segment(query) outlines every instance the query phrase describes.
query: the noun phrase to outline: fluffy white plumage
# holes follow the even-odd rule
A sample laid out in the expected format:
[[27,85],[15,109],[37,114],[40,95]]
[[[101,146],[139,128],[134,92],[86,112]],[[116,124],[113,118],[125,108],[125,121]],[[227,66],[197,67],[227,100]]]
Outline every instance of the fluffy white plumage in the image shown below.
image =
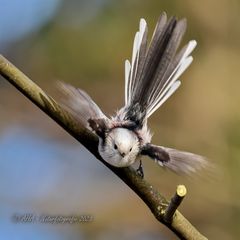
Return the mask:
[[103,145],[100,141],[99,148],[99,152],[105,161],[114,166],[119,167],[124,167],[132,165],[136,160],[139,152],[139,141],[136,135],[131,131],[127,129],[123,128],[116,128],[111,131],[106,139],[106,141]]

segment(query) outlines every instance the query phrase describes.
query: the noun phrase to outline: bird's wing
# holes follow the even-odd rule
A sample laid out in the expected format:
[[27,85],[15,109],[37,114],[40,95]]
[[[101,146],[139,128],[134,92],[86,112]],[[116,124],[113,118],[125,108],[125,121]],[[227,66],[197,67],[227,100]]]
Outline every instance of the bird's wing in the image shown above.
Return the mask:
[[108,119],[97,105],[86,92],[78,88],[76,88],[70,85],[65,83],[59,82],[60,92],[62,97],[60,101],[61,106],[76,119],[82,123],[85,127],[89,127],[89,119]]
[[141,155],[146,155],[153,159],[154,160],[160,165],[180,174],[189,174],[194,173],[202,168],[206,167],[208,164],[207,159],[199,155],[170,148],[159,146],[158,146],[151,144],[146,144],[146,145],[142,147]]

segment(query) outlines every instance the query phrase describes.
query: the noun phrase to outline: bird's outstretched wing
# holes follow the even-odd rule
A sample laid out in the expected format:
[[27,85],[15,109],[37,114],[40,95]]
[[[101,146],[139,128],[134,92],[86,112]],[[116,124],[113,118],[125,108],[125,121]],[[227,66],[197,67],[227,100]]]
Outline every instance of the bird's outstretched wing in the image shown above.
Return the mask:
[[76,119],[81,122],[84,126],[89,128],[89,119],[108,119],[97,105],[86,92],[78,88],[76,88],[70,85],[65,83],[59,82],[59,86],[61,89],[61,94],[62,98],[60,102],[62,107]]
[[146,144],[142,149],[141,153],[142,155],[146,155],[148,156],[154,160],[160,165],[180,174],[189,174],[194,173],[198,170],[207,166],[208,165],[207,160],[203,157],[202,156],[187,152],[181,151],[175,149],[159,146],[158,146],[151,144]]
[[[191,41],[177,53],[176,53],[186,29],[186,19],[177,20],[174,16],[168,20],[165,12],[159,18],[149,46],[147,48],[147,25],[144,19],[140,19],[140,24],[139,31],[136,33],[133,46],[132,61],[126,60],[125,63],[125,111],[123,111],[127,120],[129,112],[134,112],[136,108],[140,108],[142,112],[144,112],[146,118],[150,117],[176,90],[180,85],[179,78],[191,63],[193,59],[190,55],[196,45],[196,40]],[[131,116],[133,120],[135,119]]]

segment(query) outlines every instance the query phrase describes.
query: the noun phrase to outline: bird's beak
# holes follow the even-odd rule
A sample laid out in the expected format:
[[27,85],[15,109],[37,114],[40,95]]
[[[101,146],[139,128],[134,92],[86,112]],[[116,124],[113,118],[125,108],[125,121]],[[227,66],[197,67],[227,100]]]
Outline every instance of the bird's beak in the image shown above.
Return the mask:
[[126,154],[124,152],[122,153],[120,152],[120,154],[123,158]]

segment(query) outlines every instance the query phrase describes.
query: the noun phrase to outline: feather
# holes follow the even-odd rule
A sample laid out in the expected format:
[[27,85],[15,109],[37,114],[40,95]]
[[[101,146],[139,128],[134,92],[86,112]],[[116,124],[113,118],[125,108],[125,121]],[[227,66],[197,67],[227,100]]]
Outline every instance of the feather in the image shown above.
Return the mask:
[[153,108],[149,108],[148,112],[147,113],[147,117],[148,117],[157,109],[173,94],[176,90],[180,87],[181,83],[180,81],[175,81],[170,87],[167,92],[163,95],[162,93],[161,98],[159,98],[159,102],[156,103],[156,107],[154,104]]
[[136,34],[134,40],[131,65],[128,59],[125,62],[125,105],[129,104],[132,96],[133,91],[135,87],[137,76],[141,71],[142,66],[144,61],[143,62],[146,53],[147,41],[147,28],[146,21],[142,18],[139,25],[139,30]]
[[164,151],[168,153],[170,160],[167,162],[163,162],[163,166],[177,173],[184,174],[191,174],[196,172],[208,166],[208,163],[206,159],[202,156],[195,154],[170,148],[162,147],[161,147]]
[[131,66],[131,65],[128,59],[127,61],[126,59],[125,64],[125,105],[129,104],[128,103],[129,95],[128,90],[129,92],[129,85],[128,87],[129,81]]
[[82,90],[65,83],[59,82],[59,87],[61,91],[62,98],[60,102],[61,102],[61,106],[73,117],[79,121],[85,126],[89,128],[88,120],[91,119],[107,119],[107,118],[103,113],[101,110],[88,94]]
[[199,170],[208,166],[208,164],[207,160],[203,157],[199,155],[174,149],[161,146],[157,146],[152,144],[146,144],[146,145],[142,147],[141,154],[143,155],[147,155],[158,163],[160,166],[165,167],[177,173],[182,174],[189,174],[194,173]]
[[125,65],[125,114],[127,119],[128,113],[138,104],[142,112],[144,112],[146,118],[150,117],[180,86],[180,81],[178,80],[181,75],[188,67],[191,63],[193,59],[190,55],[196,45],[196,41],[192,40],[176,54],[176,53],[186,29],[186,19],[177,20],[174,16],[167,21],[167,16],[164,12],[159,18],[154,31],[149,47],[147,49],[147,26],[145,20],[141,19],[140,24],[139,31],[136,33],[133,46],[132,60],[131,65],[128,59]]

